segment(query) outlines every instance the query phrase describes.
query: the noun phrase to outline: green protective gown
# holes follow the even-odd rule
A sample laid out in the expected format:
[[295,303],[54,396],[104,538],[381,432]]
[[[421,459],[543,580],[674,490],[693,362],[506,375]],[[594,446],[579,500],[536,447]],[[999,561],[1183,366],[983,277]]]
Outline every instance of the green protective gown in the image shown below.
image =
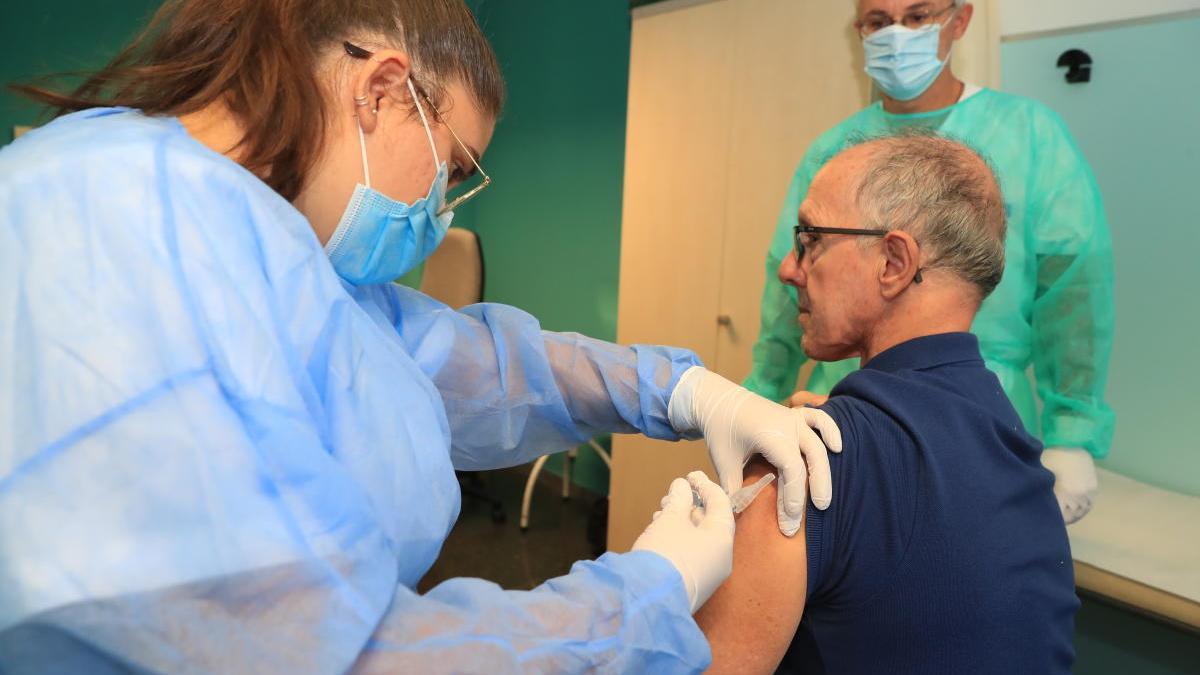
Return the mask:
[[[767,257],[767,282],[763,293],[760,335],[753,351],[753,369],[744,386],[766,397],[782,401],[795,389],[798,372],[806,359],[801,349],[795,289],[781,284],[776,274],[783,256],[791,254],[797,213],[815,173],[826,161],[857,138],[888,134],[909,126],[923,126],[970,145],[988,158],[998,175],[1008,214],[1006,266],[1002,282],[982,305],[973,325],[987,364],[997,375],[1029,431],[1040,434],[1047,447],[1081,447],[1101,458],[1109,452],[1115,417],[1104,399],[1113,330],[1111,241],[1100,194],[1092,172],[1060,116],[1034,100],[984,89],[943,110],[907,115],[889,114],[877,102],[817,138],[794,173]],[[817,364],[805,388],[823,394],[859,365],[857,359]],[[1028,373],[1031,365],[1042,407],[1041,417]]]

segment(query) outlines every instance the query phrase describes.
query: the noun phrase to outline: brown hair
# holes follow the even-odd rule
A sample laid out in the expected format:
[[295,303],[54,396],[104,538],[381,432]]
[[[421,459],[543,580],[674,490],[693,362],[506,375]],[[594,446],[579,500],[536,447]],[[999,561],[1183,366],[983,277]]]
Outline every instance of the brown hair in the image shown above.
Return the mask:
[[101,70],[91,74],[70,94],[59,93],[43,83],[13,86],[15,90],[50,106],[59,115],[97,106],[128,106],[149,115],[183,115],[222,99],[243,126],[240,162],[287,199],[295,199],[322,150],[328,118],[324,86],[317,78],[319,55],[349,39],[366,47],[393,47],[407,51],[422,89],[436,103],[445,95],[441,85],[460,79],[474,95],[479,110],[497,118],[504,101],[503,82],[493,50],[462,0],[168,0],[155,14],[148,27]]

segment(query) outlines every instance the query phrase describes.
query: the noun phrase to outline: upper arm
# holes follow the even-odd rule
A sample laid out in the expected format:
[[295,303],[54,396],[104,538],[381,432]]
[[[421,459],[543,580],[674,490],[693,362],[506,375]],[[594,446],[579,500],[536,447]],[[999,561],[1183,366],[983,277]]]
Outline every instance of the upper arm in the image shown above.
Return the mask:
[[[774,672],[792,640],[804,609],[808,577],[806,532],[807,518],[794,537],[786,537],[780,532],[777,519],[777,482],[772,482],[738,518],[734,547],[734,563],[732,575],[694,616],[710,642],[713,655],[711,673],[734,672],[741,673]],[[749,485],[773,468],[759,458],[746,467],[745,480]]]

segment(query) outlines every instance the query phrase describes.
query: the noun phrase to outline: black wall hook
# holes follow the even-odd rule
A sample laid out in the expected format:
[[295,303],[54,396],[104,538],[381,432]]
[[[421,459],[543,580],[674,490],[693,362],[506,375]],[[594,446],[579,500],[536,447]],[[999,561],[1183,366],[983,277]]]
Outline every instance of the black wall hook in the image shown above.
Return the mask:
[[1093,61],[1089,54],[1079,49],[1069,49],[1059,56],[1056,66],[1060,68],[1066,67],[1065,79],[1069,84],[1090,82],[1091,77],[1091,69]]

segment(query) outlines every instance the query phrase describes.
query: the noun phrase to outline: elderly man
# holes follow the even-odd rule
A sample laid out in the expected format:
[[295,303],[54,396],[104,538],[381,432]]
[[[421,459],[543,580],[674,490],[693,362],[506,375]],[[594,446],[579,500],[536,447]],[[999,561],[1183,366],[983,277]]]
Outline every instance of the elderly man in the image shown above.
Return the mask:
[[[1093,460],[1108,455],[1115,417],[1104,399],[1113,328],[1111,243],[1101,198],[1089,166],[1060,117],[1039,102],[959,81],[952,69],[953,45],[967,32],[975,8],[963,0],[856,0],[857,20],[867,70],[882,99],[846,119],[814,141],[793,176],[767,257],[768,278],[763,291],[760,334],[754,348],[754,367],[744,386],[772,400],[788,400],[806,357],[799,347],[801,329],[794,321],[798,303],[793,289],[771,277],[789,251],[796,211],[820,165],[857,134],[880,135],[916,127],[968,140],[997,168],[1008,212],[1007,268],[1003,281],[978,311],[970,330],[979,337],[984,362],[995,372],[1026,427],[1047,445],[1042,461],[1056,476],[1055,490],[1065,522],[1075,522],[1089,511],[1098,485]],[[860,366],[857,359],[818,363],[793,402],[819,402],[840,379]],[[1037,396],[1027,374],[1031,369],[1035,375]]]
[[[864,142],[840,153],[817,173],[799,212],[794,253],[780,264],[779,279],[797,289],[805,354],[822,362],[861,356],[863,368],[842,380],[823,407],[840,426],[844,451],[830,459],[834,485],[832,505],[825,511],[809,509],[801,537],[783,538],[775,524],[774,502],[760,498],[738,519],[733,574],[696,617],[712,644],[715,672],[768,672],[780,665],[784,673],[1068,673],[1073,660],[1073,617],[1077,607],[1068,537],[1052,491],[1053,475],[1040,464],[1042,446],[1024,427],[995,374],[985,367],[976,336],[968,332],[980,304],[999,283],[1004,267],[1005,216],[997,181],[981,156],[955,141],[912,133]],[[750,465],[746,480],[753,481],[770,467]]]

